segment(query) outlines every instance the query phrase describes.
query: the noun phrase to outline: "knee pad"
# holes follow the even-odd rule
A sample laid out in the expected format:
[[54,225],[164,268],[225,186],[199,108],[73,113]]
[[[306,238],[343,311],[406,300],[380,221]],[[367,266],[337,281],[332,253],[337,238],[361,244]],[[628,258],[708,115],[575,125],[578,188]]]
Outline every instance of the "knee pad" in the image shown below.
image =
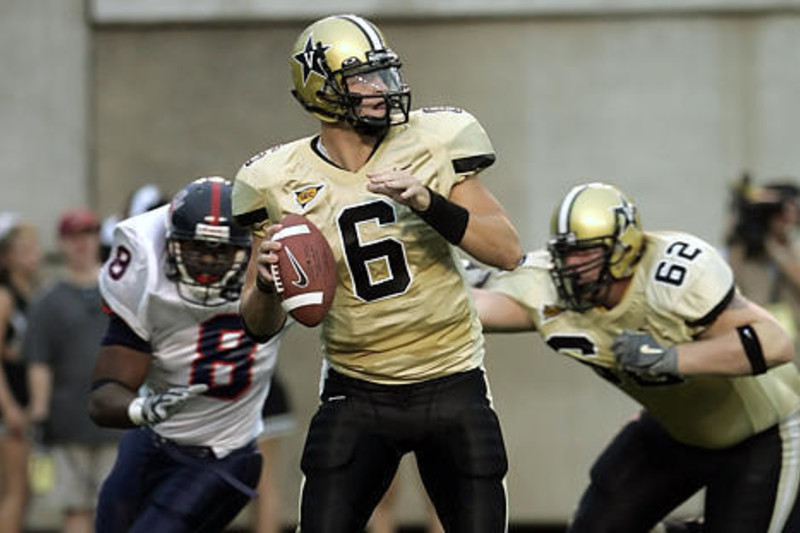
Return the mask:
[[480,477],[503,477],[507,474],[508,465],[505,447],[499,422],[496,414],[489,405],[471,405],[461,411],[458,420],[453,437],[454,451],[457,468],[465,475]]
[[350,462],[353,457],[360,430],[360,426],[349,412],[347,405],[348,400],[342,400],[322,404],[311,420],[301,460],[301,470],[306,474],[316,471],[339,468]]

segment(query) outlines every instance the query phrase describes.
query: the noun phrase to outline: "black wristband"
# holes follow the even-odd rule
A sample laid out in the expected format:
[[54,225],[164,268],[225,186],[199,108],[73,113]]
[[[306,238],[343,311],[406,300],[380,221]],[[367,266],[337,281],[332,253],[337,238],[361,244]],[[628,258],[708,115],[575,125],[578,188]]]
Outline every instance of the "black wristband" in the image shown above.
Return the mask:
[[764,374],[767,370],[767,366],[760,341],[754,329],[749,325],[744,325],[736,328],[739,337],[751,366],[753,375]]
[[266,294],[273,294],[276,292],[274,284],[266,280],[262,276],[258,275],[256,277],[256,286],[259,291]]
[[427,187],[430,195],[430,203],[427,209],[423,211],[414,210],[417,215],[427,223],[451,244],[458,245],[461,241],[466,231],[469,219],[469,211],[466,209],[450,201],[440,194]]

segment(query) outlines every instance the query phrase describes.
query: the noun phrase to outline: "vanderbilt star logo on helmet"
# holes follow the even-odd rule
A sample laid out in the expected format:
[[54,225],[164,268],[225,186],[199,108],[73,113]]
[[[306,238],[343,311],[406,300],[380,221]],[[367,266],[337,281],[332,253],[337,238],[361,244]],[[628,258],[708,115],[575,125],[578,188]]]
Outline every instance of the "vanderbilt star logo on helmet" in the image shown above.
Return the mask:
[[619,196],[620,204],[621,205],[613,207],[615,214],[620,215],[622,224],[621,223],[620,232],[624,232],[629,227],[635,224],[635,206],[628,202],[626,198]]
[[293,59],[301,65],[303,69],[303,84],[306,84],[311,73],[316,73],[325,79],[327,75],[324,65],[325,53],[332,46],[328,45],[323,45],[320,41],[313,45],[313,34],[309,34],[303,50],[294,55]]

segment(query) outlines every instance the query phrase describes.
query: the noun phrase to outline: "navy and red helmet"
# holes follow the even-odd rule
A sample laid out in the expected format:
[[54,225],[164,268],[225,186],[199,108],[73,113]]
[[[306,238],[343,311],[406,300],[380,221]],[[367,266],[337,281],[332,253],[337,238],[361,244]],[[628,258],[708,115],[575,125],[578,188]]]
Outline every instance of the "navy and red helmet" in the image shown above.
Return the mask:
[[187,301],[206,306],[215,306],[239,299],[249,258],[251,240],[249,231],[236,223],[233,219],[231,201],[232,183],[219,176],[198,178],[176,194],[171,201],[167,223],[168,277],[177,282],[179,295]]

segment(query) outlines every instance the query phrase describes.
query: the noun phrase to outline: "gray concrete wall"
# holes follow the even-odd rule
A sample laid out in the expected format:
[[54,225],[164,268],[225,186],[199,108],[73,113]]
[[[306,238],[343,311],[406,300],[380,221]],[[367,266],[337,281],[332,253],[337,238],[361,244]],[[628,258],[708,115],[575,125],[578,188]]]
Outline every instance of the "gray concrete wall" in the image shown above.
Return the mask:
[[88,56],[89,29],[85,22],[83,0],[4,0],[0,6],[0,122],[0,181],[4,187],[0,198],[0,211],[15,211],[41,225],[43,242],[52,248],[54,224],[63,208],[88,205],[91,191],[87,169],[88,154],[87,107],[89,94],[88,77]]
[[800,6],[800,0],[493,0],[489,2],[482,0],[318,0],[314,2],[298,2],[290,0],[89,0],[93,20],[103,23],[185,22],[190,21],[253,20],[267,21],[312,19],[332,13],[352,12],[371,17],[451,19],[469,17],[482,19],[500,17],[570,15],[611,15],[641,13],[700,13],[704,12],[727,13],[737,12],[748,13],[770,10],[797,10]]

